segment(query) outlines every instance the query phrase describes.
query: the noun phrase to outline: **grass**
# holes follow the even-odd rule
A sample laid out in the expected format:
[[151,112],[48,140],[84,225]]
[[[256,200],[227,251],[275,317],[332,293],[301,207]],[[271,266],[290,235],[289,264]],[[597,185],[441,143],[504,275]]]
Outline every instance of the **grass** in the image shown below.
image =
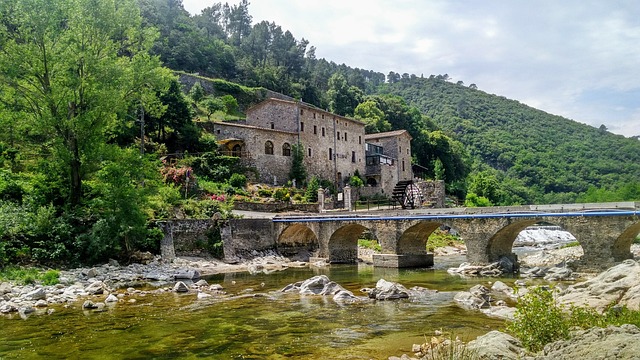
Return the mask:
[[10,266],[0,270],[0,281],[10,281],[20,285],[25,285],[39,283],[43,285],[54,285],[59,283],[59,271],[55,270],[48,270],[44,271],[36,268],[27,268]]
[[457,246],[465,244],[458,236],[453,235],[448,232],[438,229],[429,236],[427,243],[427,251],[432,252],[437,248],[448,246]]
[[561,246],[560,248],[568,248],[580,246],[580,243],[577,241],[574,241],[570,242]]
[[371,249],[375,251],[380,252],[382,251],[381,246],[376,240],[366,239],[359,239],[358,242],[358,246],[363,248],[370,249]]

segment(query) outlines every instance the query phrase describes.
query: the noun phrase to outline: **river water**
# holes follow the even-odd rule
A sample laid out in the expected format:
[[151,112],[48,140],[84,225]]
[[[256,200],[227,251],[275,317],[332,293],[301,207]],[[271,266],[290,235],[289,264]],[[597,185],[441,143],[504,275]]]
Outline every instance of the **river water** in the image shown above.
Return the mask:
[[[464,310],[455,305],[453,297],[457,291],[466,290],[478,283],[489,286],[496,278],[478,278],[466,279],[447,274],[445,268],[465,260],[463,256],[450,263],[437,263],[436,269],[384,269],[363,265],[333,265],[327,268],[291,269],[267,275],[243,273],[223,274],[207,278],[208,283],[220,283],[228,294],[261,294],[232,300],[197,300],[195,293],[181,294],[169,293],[136,297],[136,303],[120,302],[102,312],[82,311],[80,301],[69,308],[58,307],[52,315],[33,315],[26,319],[0,317],[0,359],[125,359],[203,359],[386,359],[390,356],[411,353],[412,344],[424,342],[440,330],[468,340],[492,330],[504,328],[504,321],[487,317],[478,312]],[[374,287],[379,278],[400,283],[407,287],[419,286],[440,291],[420,301],[403,300],[340,305],[325,297],[284,294],[277,291],[288,284],[323,273],[358,296],[362,287]],[[514,279],[503,278],[510,285]]]

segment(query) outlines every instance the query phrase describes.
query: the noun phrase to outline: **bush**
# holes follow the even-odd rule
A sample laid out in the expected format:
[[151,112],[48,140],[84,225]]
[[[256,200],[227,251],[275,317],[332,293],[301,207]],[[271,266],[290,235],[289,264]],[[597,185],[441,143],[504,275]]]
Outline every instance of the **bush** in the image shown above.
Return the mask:
[[290,199],[290,195],[287,189],[285,188],[280,188],[276,189],[273,195],[273,198],[279,201],[289,201]]
[[259,189],[258,191],[258,195],[261,197],[272,197],[274,192],[273,190],[264,188],[265,189]]
[[553,290],[549,290],[543,287],[535,287],[519,299],[513,322],[508,325],[507,329],[520,339],[523,345],[528,349],[535,352],[539,351],[547,344],[554,341],[568,338],[570,327],[562,308],[556,305]]
[[242,174],[235,173],[233,174],[232,174],[229,180],[229,184],[234,187],[237,188],[243,188],[247,185],[247,180],[246,176]]
[[438,229],[430,235],[427,241],[427,251],[432,252],[437,248],[448,246],[464,245],[464,242],[457,236],[453,235],[448,232]]

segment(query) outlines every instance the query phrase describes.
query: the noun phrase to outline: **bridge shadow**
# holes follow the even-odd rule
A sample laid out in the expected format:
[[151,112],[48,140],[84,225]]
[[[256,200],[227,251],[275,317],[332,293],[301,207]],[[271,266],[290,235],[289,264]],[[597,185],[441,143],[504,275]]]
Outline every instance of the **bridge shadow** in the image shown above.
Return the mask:
[[280,254],[293,260],[306,261],[318,250],[319,246],[318,238],[312,229],[302,224],[293,224],[282,231],[278,238],[276,245],[277,250]]

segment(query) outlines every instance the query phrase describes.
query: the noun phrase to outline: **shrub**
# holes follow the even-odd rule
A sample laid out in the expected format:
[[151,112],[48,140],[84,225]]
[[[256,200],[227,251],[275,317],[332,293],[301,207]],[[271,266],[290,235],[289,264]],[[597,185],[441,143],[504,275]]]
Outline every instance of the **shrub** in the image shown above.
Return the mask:
[[429,236],[427,243],[427,251],[432,252],[437,248],[448,246],[453,246],[465,244],[458,236],[453,235],[448,232],[438,229]]
[[229,180],[229,184],[234,187],[237,188],[243,188],[247,185],[247,180],[246,176],[242,174],[235,173],[233,174],[232,174]]
[[567,320],[562,308],[557,305],[553,293],[553,289],[550,290],[543,287],[535,287],[519,299],[513,322],[508,325],[507,329],[520,339],[524,346],[528,349],[535,352],[539,351],[547,344],[554,341],[568,338],[570,326]]
[[289,201],[290,199],[290,195],[287,189],[285,188],[279,188],[277,189],[276,189],[273,195],[274,199],[278,200],[279,201]]
[[259,189],[258,191],[258,195],[261,197],[272,197],[274,192],[272,191],[274,190],[263,188],[265,189]]
[[364,248],[371,249],[377,252],[381,252],[382,250],[381,245],[376,240],[364,239],[359,239],[358,242],[358,246]]

